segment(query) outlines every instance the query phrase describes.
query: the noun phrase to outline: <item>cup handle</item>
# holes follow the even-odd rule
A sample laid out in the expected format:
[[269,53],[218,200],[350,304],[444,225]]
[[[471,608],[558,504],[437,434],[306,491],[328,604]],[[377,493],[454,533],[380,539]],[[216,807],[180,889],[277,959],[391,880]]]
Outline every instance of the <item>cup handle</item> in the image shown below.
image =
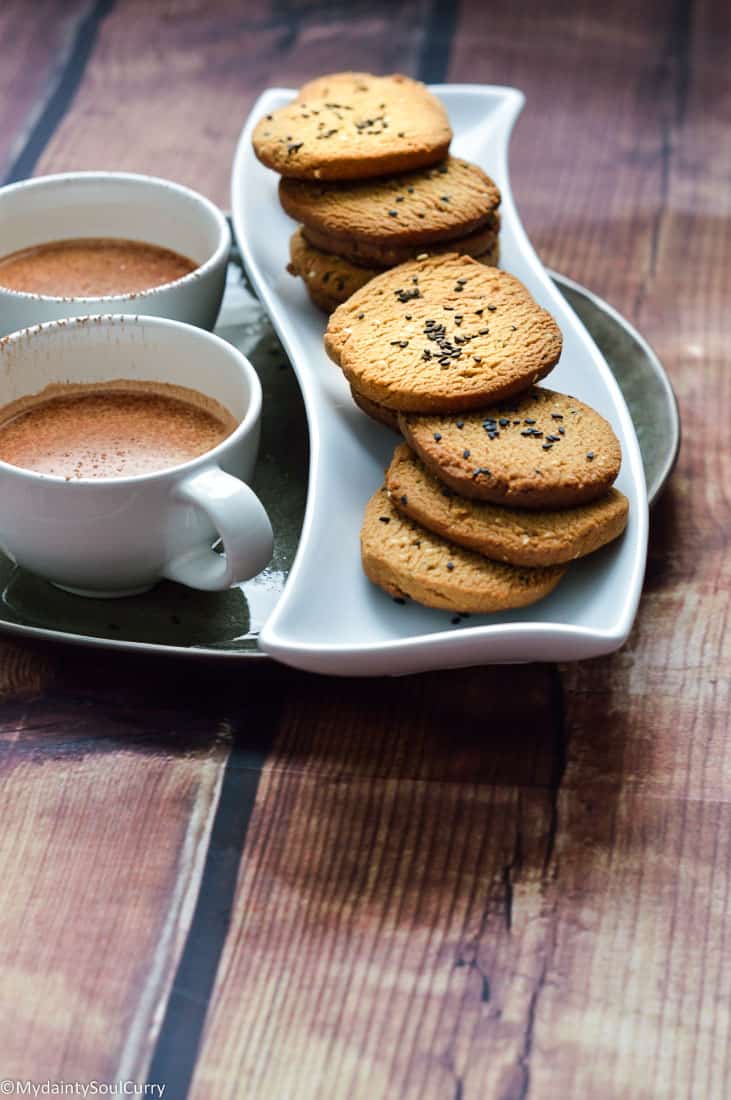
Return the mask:
[[207,546],[197,547],[171,559],[162,569],[163,576],[191,587],[208,591],[224,590],[259,573],[271,560],[273,545],[273,533],[267,513],[256,495],[246,483],[215,466],[182,481],[173,491],[173,500],[185,504],[193,504],[207,515],[223,542],[224,554],[219,554]]

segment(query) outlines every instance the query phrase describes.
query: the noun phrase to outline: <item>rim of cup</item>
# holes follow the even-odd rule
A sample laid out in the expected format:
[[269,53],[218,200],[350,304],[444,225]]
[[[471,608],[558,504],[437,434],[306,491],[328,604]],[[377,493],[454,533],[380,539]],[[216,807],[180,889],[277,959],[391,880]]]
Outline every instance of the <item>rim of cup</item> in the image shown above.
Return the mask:
[[0,459],[0,470],[40,480],[47,484],[99,486],[112,485],[122,487],[155,478],[176,475],[181,471],[216,463],[219,456],[233,443],[248,433],[254,426],[261,413],[263,398],[261,383],[256,371],[246,356],[232,344],[211,332],[190,324],[172,319],[141,314],[98,314],[54,320],[19,330],[0,339],[0,351],[25,339],[32,339],[50,330],[87,327],[121,327],[126,324],[144,323],[156,328],[167,328],[182,330],[220,347],[238,363],[247,379],[249,387],[249,400],[245,414],[235,429],[214,447],[184,462],[139,474],[118,477],[78,478],[67,478],[18,466]]
[[183,276],[160,285],[137,291],[111,295],[82,296],[66,295],[50,295],[18,290],[0,285],[0,294],[9,295],[21,299],[54,302],[100,303],[104,302],[143,301],[172,287],[196,281],[227,258],[231,243],[230,233],[227,220],[221,211],[212,201],[193,189],[165,178],[139,173],[108,171],[79,171],[46,175],[19,181],[0,188],[0,204],[6,195],[21,191],[40,190],[44,187],[55,183],[96,180],[103,184],[104,180],[127,181],[133,184],[150,184],[185,196],[196,202],[216,224],[218,231],[218,242],[212,254],[205,261]]

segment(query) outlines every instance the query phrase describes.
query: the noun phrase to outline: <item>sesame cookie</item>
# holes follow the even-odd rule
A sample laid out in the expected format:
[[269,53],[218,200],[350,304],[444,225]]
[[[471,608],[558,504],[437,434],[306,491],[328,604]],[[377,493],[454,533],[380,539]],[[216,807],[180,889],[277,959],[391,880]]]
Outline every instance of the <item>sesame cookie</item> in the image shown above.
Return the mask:
[[492,561],[481,555],[453,544],[421,527],[399,512],[383,487],[371,499],[366,508],[361,534],[362,564],[367,577],[395,598],[408,597],[426,606],[456,612],[490,613],[528,605],[549,594],[556,586],[565,572],[565,566],[538,568],[518,567]]
[[290,238],[290,262],[287,269],[291,274],[302,277],[312,300],[327,312],[331,312],[355,291],[366,284],[371,278],[380,273],[377,269],[358,266],[334,254],[322,251],[310,245],[303,235],[302,230],[298,229]]
[[435,533],[496,560],[524,566],[544,566],[568,562],[591,553],[619,536],[626,528],[629,506],[627,498],[614,488],[595,501],[569,509],[550,511],[531,511],[514,509],[485,501],[469,500],[458,496],[431,474],[405,443],[397,447],[386,475],[386,489],[398,510]]
[[340,366],[352,386],[371,401],[406,412],[456,412],[480,407],[523,390],[546,375],[560,358],[562,333],[549,313],[537,305],[527,289],[515,277],[470,258],[451,253],[403,264],[372,279],[332,314],[325,335],[325,351]]
[[[296,220],[304,224],[306,236],[316,246],[360,262],[388,265],[405,261],[415,255],[415,247],[472,235],[479,229],[496,229],[495,215],[500,202],[500,193],[496,185],[477,165],[449,156],[441,165],[397,176],[337,183],[325,183],[307,180],[281,179],[279,187],[280,201],[285,211]],[[479,251],[485,251],[492,241],[488,241]]]
[[396,432],[400,436],[400,430],[398,416],[398,412],[370,400],[351,387],[351,393],[354,403],[367,415],[371,418]]
[[460,495],[521,508],[540,509],[570,508],[604,495],[617,477],[621,462],[621,447],[609,423],[594,410],[572,397],[537,386],[506,401],[461,416],[400,414],[399,423],[405,438],[424,463],[446,485]]
[[[290,262],[287,269],[291,274],[302,277],[312,300],[321,308],[329,313],[372,278],[381,273],[381,269],[361,266],[334,254],[312,246],[307,240],[300,227],[290,238]],[[475,257],[481,262],[495,267],[499,260],[499,244],[496,239],[492,249]],[[450,242],[450,250],[460,249],[462,241]]]
[[443,160],[448,150],[452,135],[446,111],[424,84],[399,74],[384,76],[347,72],[319,78],[304,85],[294,100],[261,119],[254,129],[252,140],[256,156],[268,167],[287,177],[329,180],[358,179],[409,170]]
[[303,235],[314,247],[340,255],[354,263],[386,269],[414,259],[452,252],[479,258],[497,245],[500,225],[499,215],[492,215],[488,223],[463,237],[430,243],[408,244],[383,244],[362,248],[357,245],[349,250],[348,242],[327,236],[315,230],[303,226]]

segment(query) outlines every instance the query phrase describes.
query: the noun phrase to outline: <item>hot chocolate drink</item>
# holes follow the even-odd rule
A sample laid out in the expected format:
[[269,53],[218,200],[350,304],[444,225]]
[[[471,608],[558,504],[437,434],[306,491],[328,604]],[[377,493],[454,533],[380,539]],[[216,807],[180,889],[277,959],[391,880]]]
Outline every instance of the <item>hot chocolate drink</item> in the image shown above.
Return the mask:
[[0,258],[0,285],[11,290],[56,297],[99,297],[135,293],[172,282],[193,271],[199,265],[188,258],[169,249],[139,241],[113,238],[79,238],[49,242],[20,250]]
[[164,383],[117,380],[108,383],[52,385],[37,395],[20,399],[0,410],[0,460],[42,474],[73,480],[81,478],[118,478],[155,472],[187,461],[209,451],[234,431],[238,422],[223,405],[193,389]]

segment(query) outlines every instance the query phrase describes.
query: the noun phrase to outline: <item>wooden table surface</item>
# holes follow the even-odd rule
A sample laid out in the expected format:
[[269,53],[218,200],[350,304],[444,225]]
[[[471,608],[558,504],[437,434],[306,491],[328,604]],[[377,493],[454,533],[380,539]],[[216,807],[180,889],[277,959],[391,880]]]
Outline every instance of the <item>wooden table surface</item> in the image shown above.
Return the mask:
[[335,69],[401,70],[431,81],[482,81],[519,86],[528,99],[512,145],[512,177],[526,227],[545,262],[603,295],[650,339],[672,377],[683,417],[684,443],[672,483],[654,510],[644,597],[632,636],[621,653],[581,664],[478,668],[379,682],[314,678],[262,663],[219,667],[0,639],[1,752],[0,965],[4,1013],[0,1037],[0,1079],[165,1083],[167,1100],[544,1100],[656,1100],[729,1097],[731,750],[729,744],[731,397],[731,151],[728,8],[722,0],[496,3],[220,0],[6,0],[0,7],[0,173],[7,179],[74,168],[132,169],[173,177],[226,204],[234,140],[257,93]]

